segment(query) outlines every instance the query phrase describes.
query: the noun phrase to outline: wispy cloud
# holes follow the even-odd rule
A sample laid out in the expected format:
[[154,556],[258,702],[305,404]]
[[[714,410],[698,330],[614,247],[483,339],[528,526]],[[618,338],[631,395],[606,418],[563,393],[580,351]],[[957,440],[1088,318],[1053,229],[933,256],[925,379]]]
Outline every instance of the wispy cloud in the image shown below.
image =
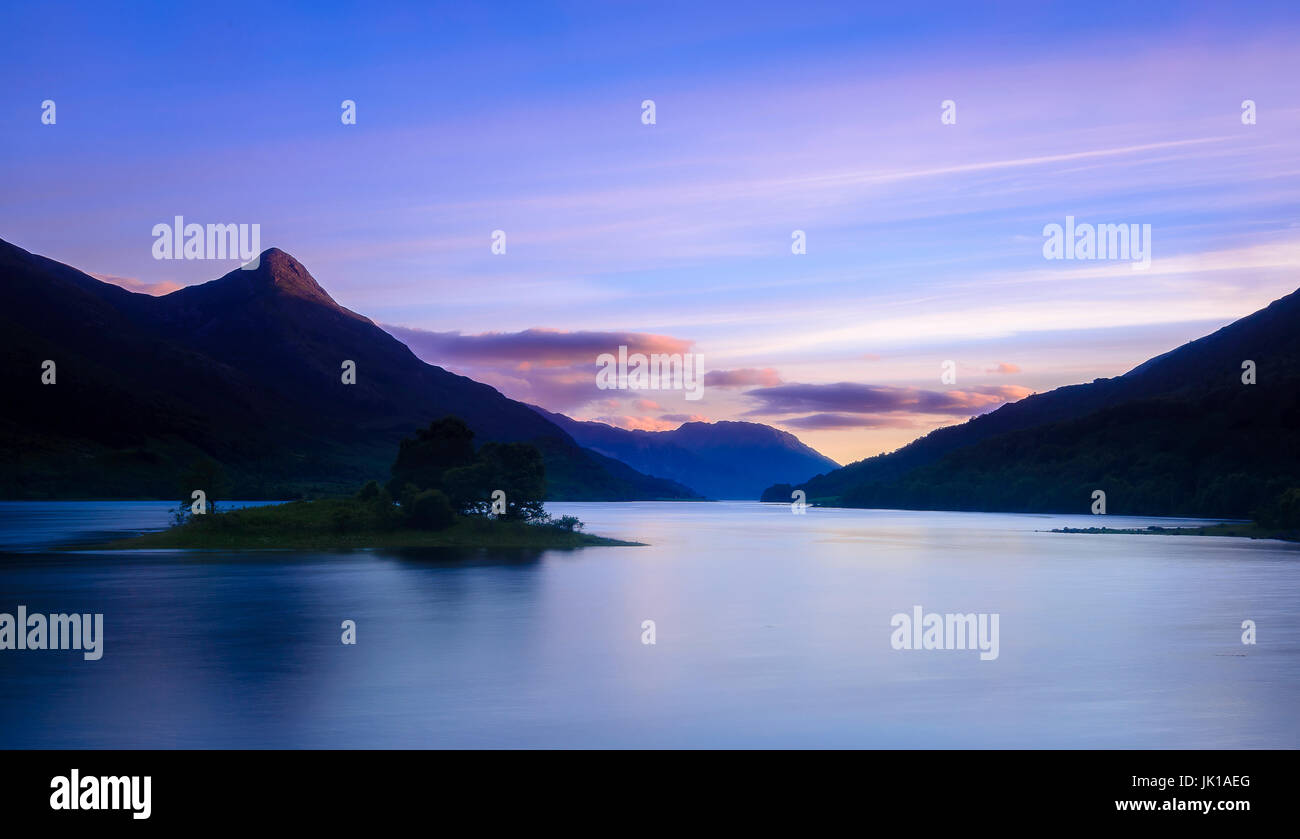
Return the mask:
[[[569,331],[536,327],[512,333],[488,333],[467,335],[456,332],[441,333],[403,327],[385,326],[385,330],[403,342],[421,359],[494,386],[509,397],[555,411],[603,410],[622,405],[643,413],[664,411],[660,402],[632,391],[626,400],[596,386],[597,357],[603,354],[617,354],[620,347],[628,347],[628,352],[680,354],[692,352],[692,341],[667,335],[622,331]],[[646,416],[623,420],[621,427],[647,428],[665,423]]]
[[[1009,378],[1038,390],[1112,374],[1262,306],[1300,285],[1300,103],[1296,13],[1280,4],[1141,8],[1104,2],[1063,30],[1053,14],[1021,14],[1011,29],[972,4],[875,10],[856,3],[803,8],[795,25],[782,8],[682,7],[678,27],[657,26],[663,11],[613,5],[584,15],[584,25],[540,32],[531,17],[465,8],[452,27],[368,19],[358,28],[384,48],[381,68],[366,49],[306,49],[285,61],[273,33],[297,30],[294,10],[263,8],[240,65],[192,62],[177,75],[173,31],[186,55],[219,55],[221,34],[204,23],[201,9],[179,9],[167,29],[88,8],[79,28],[57,42],[79,61],[44,60],[56,14],[37,4],[10,14],[12,99],[39,102],[51,88],[82,90],[74,119],[4,133],[6,159],[20,160],[0,201],[6,238],[80,267],[112,272],[122,286],[151,293],[212,278],[209,264],[153,261],[148,230],[173,216],[261,221],[264,243],[294,252],[342,305],[385,323],[421,357],[553,409],[663,423],[696,410],[721,419],[769,409],[843,461],[901,444],[929,426],[1015,397],[986,387]],[[595,390],[593,362],[621,344],[647,351],[702,352],[711,367],[704,402],[687,405],[651,394],[658,411]],[[1089,221],[1151,223],[1155,240],[1150,268],[1136,273],[1127,263],[1046,263],[1040,231],[1069,214]],[[358,92],[359,125],[339,126],[336,89]],[[346,12],[321,11],[330,21],[308,33],[319,44],[350,28]],[[960,390],[932,391],[942,359],[961,361]],[[146,76],[179,93],[161,115]],[[638,104],[647,96],[659,101],[659,124],[641,125]],[[1258,125],[1241,124],[1240,101],[1258,102]],[[490,234],[500,228],[510,237],[507,254],[491,253]],[[940,101],[956,100],[957,124],[940,123]],[[126,73],[115,60],[125,46],[142,64]],[[793,230],[806,232],[807,254],[790,252]],[[255,124],[226,118],[232,109],[261,114]],[[76,156],[51,136],[83,144]],[[466,84],[429,85],[454,74]],[[1117,13],[1140,24],[1114,28]]]
[[830,384],[790,384],[747,391],[746,395],[759,401],[760,405],[749,412],[753,415],[773,415],[815,411],[878,415],[894,413],[970,416],[1004,403],[1028,396],[1031,391],[1024,387],[1009,385],[979,387],[967,390],[929,390],[913,387],[895,387],[846,382]]
[[743,368],[741,369],[708,371],[705,376],[705,385],[709,387],[730,388],[736,388],[750,386],[763,386],[768,387],[778,385],[782,383],[781,377],[774,368]]
[[802,417],[788,418],[779,421],[779,425],[800,430],[855,430],[889,428],[898,429],[911,429],[918,426],[913,419],[902,417],[828,413],[820,413]]
[[630,352],[655,353],[682,353],[691,351],[692,342],[664,335],[628,332],[586,331],[534,328],[512,333],[498,332],[468,335],[457,332],[436,332],[396,326],[384,326],[385,330],[405,343],[420,357],[433,363],[500,363],[522,369],[532,366],[554,364],[581,364],[594,365],[598,356],[604,353],[617,353],[620,346],[627,346]]

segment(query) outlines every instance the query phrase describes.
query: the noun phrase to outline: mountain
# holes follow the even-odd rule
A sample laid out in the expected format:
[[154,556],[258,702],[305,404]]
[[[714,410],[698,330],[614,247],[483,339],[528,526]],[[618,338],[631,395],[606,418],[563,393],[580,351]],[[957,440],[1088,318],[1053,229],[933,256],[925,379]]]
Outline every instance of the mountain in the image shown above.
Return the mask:
[[[1110,514],[1246,517],[1289,487],[1300,486],[1300,294],[1299,290],[1207,336],[1149,360],[1121,376],[1033,395],[957,426],[942,428],[896,451],[860,461],[798,486],[810,499],[850,506],[1003,511],[1086,512],[1094,490],[1105,490]],[[789,501],[789,487],[770,487],[763,500]],[[1243,384],[1243,361],[1255,363],[1257,384]]]
[[[352,491],[365,480],[386,477],[400,440],[438,416],[458,414],[476,431],[476,441],[530,441],[542,448],[553,499],[612,500],[695,497],[685,487],[647,476],[583,448],[556,425],[488,386],[421,361],[407,347],[365,318],[338,305],[297,260],[276,248],[264,252],[253,270],[237,269],[216,280],[159,297],[133,293],[0,240],[0,366],[10,394],[0,425],[0,496],[8,498],[57,497],[176,497],[181,476],[197,458],[210,458],[223,466],[230,482],[228,496],[267,498]],[[41,384],[42,364],[55,361],[55,384]],[[355,362],[356,384],[342,383],[343,362]]]
[[838,467],[837,463],[804,444],[791,434],[762,424],[745,422],[687,422],[675,430],[654,432],[621,429],[598,422],[580,421],[533,406],[538,412],[566,431],[582,445],[627,464],[640,471],[679,482],[710,498],[755,500],[771,483],[800,481]]

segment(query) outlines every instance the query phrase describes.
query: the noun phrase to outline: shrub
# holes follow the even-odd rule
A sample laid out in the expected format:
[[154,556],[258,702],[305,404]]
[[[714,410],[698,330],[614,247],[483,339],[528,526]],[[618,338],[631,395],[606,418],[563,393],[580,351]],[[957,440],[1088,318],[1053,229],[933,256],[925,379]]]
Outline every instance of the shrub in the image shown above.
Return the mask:
[[408,521],[412,527],[428,530],[442,530],[454,523],[455,513],[446,494],[438,490],[425,490],[415,495],[408,507]]
[[[372,479],[355,496],[358,507],[371,528],[382,530],[392,529],[400,524],[401,515],[394,505],[392,497],[387,488]],[[410,496],[413,500],[416,493],[412,491]]]
[[349,533],[361,529],[362,519],[358,511],[350,505],[344,503],[336,506],[329,512],[331,525],[334,531],[338,533]]
[[420,491],[418,487],[411,483],[406,483],[399,489],[398,499],[401,506],[408,511],[414,500]]
[[583,522],[576,517],[568,514],[550,522],[551,526],[564,530],[572,532],[581,530],[584,526]]
[[1300,529],[1300,488],[1291,488],[1263,506],[1255,515],[1255,519],[1262,527],[1277,529]]

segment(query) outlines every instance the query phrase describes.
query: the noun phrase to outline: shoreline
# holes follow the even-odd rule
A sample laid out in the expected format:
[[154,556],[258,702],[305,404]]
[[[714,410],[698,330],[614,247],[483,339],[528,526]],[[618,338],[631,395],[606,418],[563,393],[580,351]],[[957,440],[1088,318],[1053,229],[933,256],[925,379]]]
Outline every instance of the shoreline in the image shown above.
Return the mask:
[[439,529],[425,529],[363,517],[359,504],[349,501],[311,501],[241,508],[223,512],[213,512],[166,529],[92,543],[58,547],[53,550],[69,551],[190,550],[350,550],[428,548],[497,548],[564,549],[611,546],[641,546],[645,543],[613,539],[550,524],[461,516]]
[[472,538],[478,535],[455,532],[404,531],[365,534],[293,534],[276,538],[255,534],[222,534],[228,538],[189,538],[173,533],[174,528],[96,544],[64,546],[50,549],[62,552],[92,552],[146,550],[186,550],[197,551],[220,550],[240,551],[279,550],[363,550],[429,548],[498,548],[565,549],[610,546],[646,546],[645,543],[626,541],[586,534],[557,531],[553,533],[505,533],[491,539]]
[[1300,542],[1300,533],[1293,531],[1277,530],[1264,528],[1252,522],[1240,522],[1198,526],[1177,526],[1165,527],[1153,525],[1142,528],[1121,528],[1099,527],[1078,528],[1064,527],[1041,532],[1069,534],[1119,535],[1182,535],[1245,538],[1257,540],[1271,540],[1295,543]]

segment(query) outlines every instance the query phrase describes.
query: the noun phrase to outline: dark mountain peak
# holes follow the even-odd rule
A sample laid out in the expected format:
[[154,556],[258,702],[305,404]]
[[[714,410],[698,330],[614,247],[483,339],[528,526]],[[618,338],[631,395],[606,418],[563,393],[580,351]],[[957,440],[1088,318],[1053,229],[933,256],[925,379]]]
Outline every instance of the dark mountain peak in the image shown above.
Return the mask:
[[626,463],[639,471],[677,481],[711,498],[754,499],[772,482],[794,482],[837,468],[837,463],[804,444],[793,434],[759,423],[741,421],[687,422],[675,429],[660,431],[629,430],[594,421],[580,421],[534,406],[529,406],[565,430],[582,445]]
[[692,421],[684,423],[675,430],[683,436],[694,434],[724,434],[732,438],[743,436],[753,439],[773,438],[786,439],[796,439],[792,434],[762,423],[734,420],[719,420],[714,422],[702,421]]
[[830,468],[838,468],[839,464],[803,443],[797,436],[789,432],[766,424],[739,420],[722,420],[711,422],[686,422],[672,432],[659,432],[672,436],[680,445],[724,445],[747,446],[754,445],[777,446],[804,453],[822,460]]
[[235,269],[217,282],[241,275],[256,289],[270,290],[283,294],[313,301],[336,308],[341,308],[319,284],[306,268],[294,257],[281,249],[273,247],[261,253],[255,267]]
[[283,250],[273,247],[262,252],[255,261],[235,269],[215,280],[181,289],[160,299],[184,311],[202,311],[205,318],[228,318],[251,309],[263,310],[268,305],[281,314],[286,314],[283,303],[294,303],[292,318],[302,315],[302,303],[312,304],[373,326],[370,320],[339,305],[315,279],[302,263]]
[[[246,497],[285,498],[300,493],[350,493],[368,479],[385,479],[402,439],[447,413],[462,417],[474,431],[477,441],[534,442],[543,453],[550,500],[627,500],[696,498],[692,491],[581,447],[559,427],[492,388],[420,361],[407,347],[363,317],[338,306],[297,259],[276,248],[265,250],[249,268],[159,297],[132,293],[0,240],[0,373],[14,392],[0,424],[0,497],[173,497],[177,479],[197,457],[217,461],[230,477],[230,491]],[[44,359],[58,359],[59,387],[44,387],[35,374]],[[346,361],[355,362],[356,383],[343,380]]]

